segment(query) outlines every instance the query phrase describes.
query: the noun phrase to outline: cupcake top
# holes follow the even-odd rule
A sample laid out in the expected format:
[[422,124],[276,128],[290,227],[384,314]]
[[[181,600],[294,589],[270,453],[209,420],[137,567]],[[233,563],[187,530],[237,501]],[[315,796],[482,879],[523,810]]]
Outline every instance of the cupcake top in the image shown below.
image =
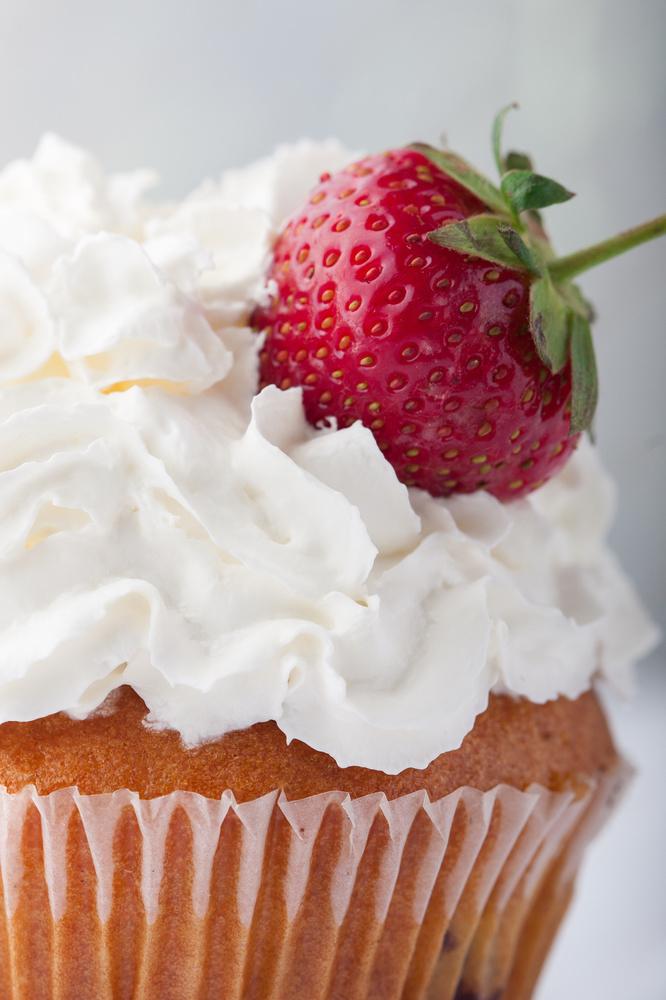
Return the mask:
[[653,644],[656,632],[605,543],[614,493],[592,446],[584,441],[562,472],[529,497],[504,504],[483,491],[442,500],[401,484],[364,426],[312,428],[304,418],[300,389],[256,391],[260,337],[248,327],[252,310],[267,299],[267,261],[276,232],[322,172],[343,166],[352,156],[335,142],[281,147],[272,157],[203,185],[179,204],[163,204],[145,196],[155,178],[146,172],[106,177],[90,156],[49,135],[31,160],[11,163],[0,177],[0,721],[28,720],[62,710],[78,717],[93,711],[113,689],[129,683],[147,703],[151,726],[176,728],[189,745],[272,718],[286,734],[332,755],[340,766],[361,765],[391,773],[425,764],[459,745],[495,689],[540,702],[585,691],[599,673],[626,689],[632,662]]

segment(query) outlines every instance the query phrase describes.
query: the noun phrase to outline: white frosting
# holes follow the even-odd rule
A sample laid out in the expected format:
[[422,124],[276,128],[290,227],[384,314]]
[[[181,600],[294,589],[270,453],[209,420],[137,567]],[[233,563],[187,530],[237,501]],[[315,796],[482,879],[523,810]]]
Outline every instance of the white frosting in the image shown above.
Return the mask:
[[258,721],[274,719],[287,735],[332,754],[340,765],[362,765],[390,772],[423,765],[460,743],[495,688],[540,701],[585,691],[598,671],[625,687],[631,663],[656,637],[630,586],[604,545],[613,494],[592,447],[584,443],[562,474],[531,497],[505,506],[484,493],[442,501],[401,486],[365,428],[312,430],[304,420],[299,392],[270,388],[255,396],[258,339],[244,324],[264,289],[265,264],[273,235],[285,213],[295,208],[320,171],[337,168],[351,156],[334,143],[301,144],[198,190],[178,206],[150,203],[143,196],[145,173],[106,179],[90,157],[52,137],[44,139],[32,161],[12,164],[0,178],[0,280],[0,720],[27,720],[62,709],[83,717],[120,684],[131,684],[147,702],[153,725],[175,727],[191,745]]

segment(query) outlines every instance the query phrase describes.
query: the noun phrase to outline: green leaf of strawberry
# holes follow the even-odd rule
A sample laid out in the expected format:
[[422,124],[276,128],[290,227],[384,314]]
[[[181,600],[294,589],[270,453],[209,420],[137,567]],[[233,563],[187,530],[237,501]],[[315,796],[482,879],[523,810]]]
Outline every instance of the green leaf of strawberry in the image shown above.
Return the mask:
[[517,151],[509,151],[504,158],[503,165],[503,172],[514,170],[533,170],[533,165],[531,159],[527,154]]
[[[572,405],[572,426],[580,430],[590,428],[598,396],[596,365],[590,329],[593,310],[570,279],[595,264],[664,232],[665,220],[661,217],[588,249],[556,261],[544,231],[539,209],[570,200],[574,195],[560,183],[533,170],[531,160],[526,154],[514,151],[502,156],[502,135],[506,115],[518,105],[513,103],[500,110],[492,125],[492,149],[497,169],[501,176],[499,193],[504,203],[498,204],[496,188],[468,167],[468,175],[474,178],[475,191],[495,213],[475,216],[459,222],[449,223],[430,233],[429,239],[440,246],[530,273],[534,278],[530,291],[530,330],[538,355],[551,373],[560,373],[576,354],[578,373],[576,377],[576,398]],[[453,157],[435,150],[429,155],[437,163],[439,156]],[[576,330],[575,345],[571,331]]]
[[416,143],[411,148],[425,156],[434,163],[436,167],[478,198],[493,210],[502,214],[507,213],[507,203],[500,190],[490,181],[460,157],[448,151],[439,150],[429,145]]
[[501,151],[503,127],[506,116],[510,111],[518,108],[518,104],[515,101],[500,110],[493,121],[491,136],[492,149],[498,173],[502,175],[508,168],[504,159]]
[[598,400],[598,379],[595,355],[590,324],[588,320],[577,314],[572,314],[570,331],[572,375],[571,434],[576,434],[591,427]]
[[586,320],[591,323],[595,318],[595,313],[592,305],[585,298],[577,285],[571,282],[567,281],[557,283],[557,288],[560,295],[566,303],[569,309]]
[[569,343],[570,311],[549,276],[545,275],[532,283],[530,291],[530,325],[534,342],[540,357],[550,371],[556,373],[565,368],[569,355]]
[[540,246],[535,250],[526,242],[517,230],[500,222],[498,228],[500,235],[525,268],[535,275],[539,275],[543,273],[544,269],[544,261]]
[[513,169],[503,175],[501,179],[501,189],[517,215],[525,211],[542,209],[551,205],[564,202],[572,198],[574,194],[552,179],[535,173],[528,169]]
[[458,222],[452,222],[428,234],[428,239],[440,246],[477,257],[512,268],[530,270],[534,263],[534,258],[518,233],[497,216],[480,214]]

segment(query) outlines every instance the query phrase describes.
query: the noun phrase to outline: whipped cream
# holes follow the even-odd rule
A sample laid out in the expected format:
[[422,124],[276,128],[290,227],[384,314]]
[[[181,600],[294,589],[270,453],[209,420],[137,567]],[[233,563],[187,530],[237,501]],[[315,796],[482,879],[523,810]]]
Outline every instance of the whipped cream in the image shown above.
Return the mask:
[[131,684],[149,706],[149,725],[175,728],[190,745],[272,718],[286,734],[332,755],[341,766],[360,765],[391,773],[428,764],[435,756],[458,746],[495,689],[542,702],[562,694],[575,698],[600,674],[626,689],[632,661],[652,646],[656,633],[604,541],[613,509],[613,491],[592,447],[584,442],[561,474],[529,498],[504,505],[485,493],[440,500],[400,484],[365,427],[312,429],[304,419],[299,390],[256,389],[258,338],[247,326],[252,307],[265,295],[266,262],[276,231],[324,169],[335,170],[353,156],[335,142],[286,146],[258,164],[205,184],[176,206],[150,200],[146,192],[154,178],[145,172],[107,178],[90,156],[48,135],[30,161],[17,161],[0,174],[0,720],[28,720],[61,710],[83,718],[121,684]]

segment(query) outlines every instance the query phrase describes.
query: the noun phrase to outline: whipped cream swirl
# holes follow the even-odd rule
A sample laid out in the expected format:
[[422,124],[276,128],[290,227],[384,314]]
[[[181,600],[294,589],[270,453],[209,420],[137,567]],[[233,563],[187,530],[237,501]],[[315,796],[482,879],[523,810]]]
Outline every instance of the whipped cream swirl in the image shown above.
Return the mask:
[[176,206],[148,200],[149,173],[105,177],[90,156],[48,135],[31,161],[17,161],[0,173],[0,720],[27,720],[61,710],[82,718],[119,685],[131,684],[148,704],[150,725],[176,728],[190,745],[272,718],[286,734],[332,755],[341,766],[360,765],[393,772],[420,766],[460,744],[495,688],[540,702],[562,695],[577,697],[599,673],[626,688],[630,663],[653,644],[655,632],[604,541],[613,507],[612,489],[591,446],[585,442],[561,474],[529,498],[504,505],[485,493],[439,500],[400,484],[365,427],[312,429],[304,420],[299,390],[256,392],[258,338],[247,327],[251,309],[266,293],[264,274],[272,240],[283,218],[296,208],[321,170],[340,167],[352,156],[335,142],[286,146],[264,161],[206,184]]

